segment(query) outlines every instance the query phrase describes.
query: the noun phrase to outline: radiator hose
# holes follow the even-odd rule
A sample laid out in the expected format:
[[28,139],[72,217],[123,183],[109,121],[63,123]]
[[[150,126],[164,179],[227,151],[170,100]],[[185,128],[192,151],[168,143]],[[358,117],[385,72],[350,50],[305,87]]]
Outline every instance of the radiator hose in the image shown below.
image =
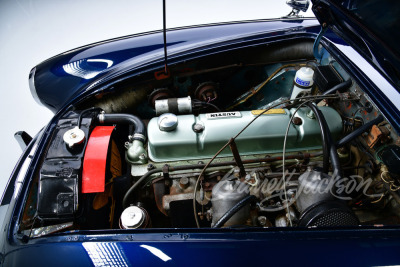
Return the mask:
[[146,140],[146,130],[143,122],[137,117],[133,115],[127,114],[108,114],[100,113],[97,117],[99,123],[104,124],[110,123],[121,124],[128,124],[133,126],[134,127],[133,136],[133,140],[138,140],[144,143]]
[[137,117],[133,115],[127,114],[110,114],[100,113],[97,117],[98,122],[102,124],[127,124],[133,127],[133,134],[130,130],[129,142],[126,143],[125,148],[127,149],[126,154],[126,159],[129,163],[133,165],[138,164],[146,164],[148,161],[148,157],[147,152],[144,147],[146,140],[146,131],[144,123]]

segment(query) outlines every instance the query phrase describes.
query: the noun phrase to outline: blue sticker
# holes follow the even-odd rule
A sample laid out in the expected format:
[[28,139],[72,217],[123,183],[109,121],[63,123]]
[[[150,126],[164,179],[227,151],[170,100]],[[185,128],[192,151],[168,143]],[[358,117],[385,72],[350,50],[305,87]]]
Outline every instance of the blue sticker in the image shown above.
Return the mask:
[[310,81],[304,81],[297,77],[295,81],[295,82],[301,86],[302,86],[306,87],[310,85]]

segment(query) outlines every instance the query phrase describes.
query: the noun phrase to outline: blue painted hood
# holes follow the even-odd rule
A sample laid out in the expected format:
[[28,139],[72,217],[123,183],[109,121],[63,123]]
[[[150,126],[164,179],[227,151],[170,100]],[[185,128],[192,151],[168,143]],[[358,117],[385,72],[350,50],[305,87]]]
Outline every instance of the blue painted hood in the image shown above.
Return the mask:
[[349,0],[312,0],[313,4],[312,9],[321,25],[329,28],[349,44],[367,60],[372,65],[400,92],[400,48],[399,44],[400,40],[400,1],[394,0],[371,0],[367,1]]
[[[89,45],[60,54],[41,63],[32,69],[30,76],[30,84],[31,92],[36,100],[54,112],[58,111],[64,106],[83,93],[97,88],[128,73],[143,71],[151,65],[153,70],[161,70],[163,66],[163,36],[161,31],[157,31],[114,39]],[[300,20],[280,20],[254,21],[198,26],[167,30],[168,57],[172,60],[176,55],[206,54],[211,49],[216,49],[234,43],[247,42],[253,40],[281,35],[286,33],[301,32],[303,28],[318,26],[318,22],[314,20]]]
[[206,234],[181,233],[177,234],[146,234],[142,236],[138,234],[133,234],[124,241],[104,241],[94,240],[86,242],[77,241],[46,243],[41,243],[25,246],[7,253],[4,263],[5,266],[166,266],[289,266],[297,265],[304,266],[391,266],[398,265],[400,261],[399,251],[398,233],[389,230],[378,233],[371,233],[354,230],[328,232],[312,231],[296,232],[286,231],[271,233],[262,232],[246,233],[221,231],[220,233]]

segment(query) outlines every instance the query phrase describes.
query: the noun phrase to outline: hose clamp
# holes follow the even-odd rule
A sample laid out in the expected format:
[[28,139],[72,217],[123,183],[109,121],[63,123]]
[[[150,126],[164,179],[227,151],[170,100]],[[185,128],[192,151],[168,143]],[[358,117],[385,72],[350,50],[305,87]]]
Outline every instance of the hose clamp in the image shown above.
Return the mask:
[[99,123],[104,123],[105,118],[104,113],[100,113],[99,115],[98,113],[98,119]]
[[137,133],[136,132],[133,136],[134,141],[135,139],[137,140],[140,139],[138,140],[143,140],[144,143],[146,139],[146,138],[143,134]]

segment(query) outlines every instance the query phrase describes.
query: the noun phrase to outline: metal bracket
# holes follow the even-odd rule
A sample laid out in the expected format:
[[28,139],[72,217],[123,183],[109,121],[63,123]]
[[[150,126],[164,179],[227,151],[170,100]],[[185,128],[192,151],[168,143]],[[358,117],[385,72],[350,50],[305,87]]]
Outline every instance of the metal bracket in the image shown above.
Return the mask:
[[169,179],[169,166],[170,165],[166,164],[162,167],[163,176],[165,180]]
[[238,150],[235,142],[233,138],[231,138],[229,142],[229,146],[231,150],[234,157],[234,159],[236,163],[239,168],[239,170],[240,178],[244,178],[246,175],[245,169],[242,161]]
[[19,131],[15,133],[14,136],[20,146],[22,150],[23,152],[32,140],[32,138],[29,134],[24,131]]

